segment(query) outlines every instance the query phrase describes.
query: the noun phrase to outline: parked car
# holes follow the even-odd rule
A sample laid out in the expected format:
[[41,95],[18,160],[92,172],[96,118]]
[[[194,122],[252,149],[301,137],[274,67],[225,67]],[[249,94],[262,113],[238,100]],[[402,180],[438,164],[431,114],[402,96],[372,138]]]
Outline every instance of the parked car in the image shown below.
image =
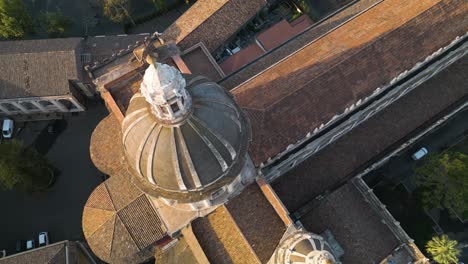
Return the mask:
[[12,138],[14,130],[14,124],[13,120],[9,119],[5,119],[3,122],[2,133],[3,137],[9,139],[7,138]]
[[16,243],[16,251],[17,253],[21,252],[25,250],[25,241],[23,240],[17,240]]
[[428,150],[424,147],[423,147],[417,151],[411,156],[413,160],[419,160],[424,157],[424,156],[428,154]]
[[31,240],[26,241],[26,250],[34,249],[35,247],[35,243],[34,239],[29,239]]
[[41,247],[49,244],[48,232],[41,232],[39,235],[39,240],[38,238],[39,243],[39,247]]

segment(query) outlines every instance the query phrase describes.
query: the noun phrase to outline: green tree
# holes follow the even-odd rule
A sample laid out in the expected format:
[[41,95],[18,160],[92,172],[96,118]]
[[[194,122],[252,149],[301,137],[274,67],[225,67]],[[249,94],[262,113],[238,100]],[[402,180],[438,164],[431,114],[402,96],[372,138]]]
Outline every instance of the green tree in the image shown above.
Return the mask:
[[454,264],[458,263],[458,257],[461,252],[457,247],[457,241],[449,239],[447,235],[440,236],[436,236],[431,239],[426,245],[426,250],[433,258],[437,263],[444,264]]
[[67,29],[69,29],[73,24],[72,20],[71,19],[60,12],[44,12],[40,14],[39,19],[41,25],[46,31],[50,37],[58,37],[63,36]]
[[102,2],[103,9],[104,15],[108,17],[111,21],[116,22],[122,22],[126,19],[129,19],[133,25],[136,25],[130,14],[129,9],[130,11],[130,0],[101,0]]
[[28,33],[34,32],[34,28],[31,16],[30,16],[23,3],[22,0],[0,0],[0,36],[7,39],[16,38],[22,38]]
[[53,177],[48,161],[34,149],[24,147],[20,141],[12,140],[0,143],[0,188],[8,190],[15,188],[19,188],[28,191],[42,190],[48,187]]
[[457,152],[448,152],[437,155],[431,155],[426,158],[425,162],[422,166],[415,168],[416,177],[416,181],[420,188],[420,195],[423,206],[427,209],[434,208],[441,208],[452,209],[459,214],[468,211],[468,155]]

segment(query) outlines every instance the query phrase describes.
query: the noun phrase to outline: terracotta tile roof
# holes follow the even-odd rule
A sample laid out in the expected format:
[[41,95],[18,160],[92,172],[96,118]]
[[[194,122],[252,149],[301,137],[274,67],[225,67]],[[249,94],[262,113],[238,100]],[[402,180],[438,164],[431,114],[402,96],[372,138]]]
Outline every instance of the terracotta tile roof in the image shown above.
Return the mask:
[[299,33],[312,24],[312,22],[308,16],[304,15],[293,21],[297,23],[293,25],[284,20],[282,20],[257,36],[258,43],[263,46],[264,50],[255,41],[235,54],[229,57],[220,64],[220,66],[223,70],[225,74],[230,74],[236,71],[255,60],[265,53],[264,49],[269,50],[275,48]]
[[350,183],[335,191],[328,196],[316,203],[313,209],[300,220],[306,230],[319,234],[329,229],[337,241],[344,249],[345,253],[341,259],[343,263],[351,264],[374,263],[379,263],[397,247],[399,243],[388,227],[384,224],[376,213],[364,199],[357,189]]
[[268,262],[283,235],[286,230],[286,226],[277,214],[260,189],[258,185],[254,183],[248,186],[241,194],[230,201],[225,205],[243,234],[262,263]]
[[279,22],[257,36],[258,41],[261,43],[266,50],[270,50],[274,48],[282,43],[286,41],[295,35],[293,28],[287,21],[283,19]]
[[139,262],[147,260],[153,256],[156,243],[166,235],[166,230],[154,208],[150,201],[144,193],[131,183],[130,176],[125,168],[123,170],[97,187],[90,196],[85,206],[82,221],[84,234],[89,245],[95,254],[101,259],[107,262],[118,263],[135,262]]
[[422,61],[429,55],[449,43],[457,36],[465,33],[468,21],[464,18],[468,8],[468,3],[448,0],[434,0],[421,2],[398,0],[389,0],[381,3],[321,38],[247,82],[232,91],[238,103],[252,120],[253,138],[250,149],[251,155],[256,165],[284,150],[289,145],[305,137],[307,133],[327,122],[335,115],[343,112],[345,108],[369,95],[378,87],[388,83],[402,72],[411,68],[418,62]]
[[0,41],[0,99],[17,98],[35,96],[45,96],[64,95],[71,94],[69,80],[80,80],[82,75],[80,53],[82,38],[67,38],[65,39],[30,40],[14,41]]
[[272,185],[279,196],[288,209],[293,212],[309,201],[325,191],[332,189],[359,171],[363,170],[365,165],[380,153],[391,147],[397,142],[401,143],[408,134],[422,125],[442,111],[459,100],[468,97],[466,82],[468,75],[468,56],[465,56],[389,106],[352,130],[290,171],[283,175],[276,181]]
[[303,15],[292,22],[296,22],[295,24],[291,24],[287,21],[283,19],[279,22],[257,36],[257,38],[266,50],[270,50],[280,45],[294,36],[298,34],[313,23],[307,15]]
[[224,61],[220,64],[220,66],[226,74],[229,74],[237,70],[261,55],[265,53],[264,52],[256,43],[252,43],[235,54],[229,57]]
[[212,52],[221,45],[239,29],[239,27],[250,19],[266,4],[266,0],[252,0],[248,1],[238,0],[199,0],[166,30],[163,34],[164,40],[174,40],[182,50],[184,50],[200,42],[204,43],[210,52]]
[[257,59],[237,72],[227,77],[220,82],[221,85],[230,90],[269,67],[270,66],[296,51],[304,46],[337,27],[345,23],[361,12],[383,0],[360,0],[338,12],[323,20],[318,22],[301,34],[293,38],[279,47],[269,52],[264,56]]
[[48,39],[30,40],[8,41],[0,41],[0,54],[11,54],[9,55],[28,53],[58,52],[63,51],[68,51],[76,49],[81,43],[83,39],[81,38],[58,38],[54,39]]
[[[47,246],[38,248],[2,258],[0,260],[0,264],[42,264],[46,263],[51,264],[61,264],[76,259],[76,251],[71,248],[76,246],[73,242],[65,241],[55,243]],[[67,247],[69,247],[68,256],[68,261],[65,253]]]
[[[160,236],[165,233],[165,229],[162,224],[156,212],[152,208],[152,203],[143,195],[137,198],[127,207],[122,209],[118,214],[122,220],[128,230],[129,234],[132,234],[132,237],[135,241],[139,249],[143,249],[150,245],[161,238]],[[140,221],[143,219],[151,219],[154,221]]]
[[164,31],[164,35],[165,39],[172,40],[178,43],[182,41],[185,38],[194,30],[200,25],[202,24],[210,17],[226,4],[230,0],[220,0],[208,1],[198,1],[194,3],[192,7],[179,17],[179,19],[177,20]]
[[242,264],[248,263],[251,264],[260,263],[254,252],[240,231],[231,215],[225,206],[220,206],[212,213],[205,217],[196,219],[192,223],[193,231],[205,253],[211,263]]
[[131,203],[133,203],[136,198],[140,196],[143,192],[139,189],[130,181],[132,176],[124,167],[121,171],[113,175],[113,176],[104,182],[106,186],[115,209],[118,211],[126,207]]
[[122,135],[120,126],[114,114],[110,114],[99,123],[93,132],[90,144],[90,157],[96,167],[102,172],[111,176],[117,173],[124,168],[125,164],[122,141]]
[[85,41],[85,51],[91,53],[91,54],[95,60],[102,60],[109,57],[114,53],[118,53],[121,49],[127,49],[129,45],[134,45],[138,41],[142,42],[148,35],[131,34],[129,35],[112,36],[88,37]]
[[190,264],[203,264],[198,262],[196,258],[184,236],[182,236],[175,245],[166,250],[162,251],[159,247],[156,249],[155,258],[155,264],[165,263],[169,264],[174,263],[174,264],[178,263],[183,264],[185,263]]

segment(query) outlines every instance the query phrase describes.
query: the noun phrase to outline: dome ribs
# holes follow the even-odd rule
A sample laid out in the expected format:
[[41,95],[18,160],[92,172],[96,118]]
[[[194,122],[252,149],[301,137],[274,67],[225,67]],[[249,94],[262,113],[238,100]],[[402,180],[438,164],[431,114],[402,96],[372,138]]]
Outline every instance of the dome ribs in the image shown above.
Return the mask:
[[236,108],[236,107],[231,104],[229,104],[225,102],[219,100],[208,98],[193,98],[192,101],[195,104],[200,102],[202,103],[206,102],[207,103],[219,104],[229,108],[233,110],[237,113],[237,117],[239,117],[239,114]]
[[231,156],[231,160],[234,160],[236,157],[236,151],[229,142],[218,133],[216,132],[212,129],[204,122],[200,119],[193,115],[192,117],[193,121],[194,121],[197,123],[212,134],[215,138],[221,142],[228,151]]
[[[249,124],[229,93],[217,84],[201,77],[185,76],[188,84],[182,90],[177,87],[170,87],[163,83],[149,87],[149,91],[159,92],[151,99],[162,99],[158,102],[149,100],[140,93],[136,93],[130,101],[125,119],[122,125],[124,152],[135,176],[135,184],[155,196],[159,196],[172,200],[182,200],[186,203],[210,199],[213,192],[229,184],[236,184],[242,168],[249,138]],[[177,106],[174,106],[174,98],[160,98],[163,93],[177,91],[185,91],[187,97],[176,99]],[[166,119],[161,117],[159,112],[155,113],[153,107],[162,105],[161,113],[169,115],[174,114],[173,119]],[[187,113],[182,116],[179,115],[180,106],[188,102]]]
[[158,125],[158,130],[157,135],[153,141],[149,152],[149,156],[147,162],[147,175],[146,175],[148,179],[152,184],[156,184],[155,181],[155,179],[153,173],[153,161],[154,155],[159,137],[161,133],[162,127],[161,125]]
[[127,137],[130,132],[136,125],[147,117],[149,116],[149,112],[144,112],[144,114],[143,115],[139,117],[128,126],[124,131],[123,140],[124,144],[124,148],[126,145],[126,141]]
[[[238,111],[234,111],[234,114],[235,112],[236,116],[234,116],[230,113],[228,113],[233,111],[226,111],[220,110],[220,114],[221,113],[233,121],[237,126],[240,132],[242,130],[241,128],[241,124],[239,120],[239,113]],[[200,103],[194,103],[193,106],[194,108],[199,109],[204,109],[210,111],[212,111],[213,106],[209,106],[201,104]],[[232,110],[231,108],[230,110]]]
[[192,121],[193,120],[194,120],[192,115],[192,120],[188,120],[188,123],[203,141],[208,147],[212,153],[213,155],[217,160],[222,169],[223,172],[227,170],[228,166],[227,163],[216,148],[215,148],[213,144],[208,138],[204,136]]
[[[139,109],[132,112],[127,115],[122,124],[123,130],[125,131],[127,127],[126,126],[129,121],[133,118],[137,116],[141,113],[143,113],[147,111],[146,109],[142,108],[143,109]],[[133,97],[132,98],[133,100]]]
[[187,188],[183,179],[182,174],[183,172],[181,171],[179,158],[177,151],[177,145],[175,131],[174,133],[175,128],[171,126],[170,131],[171,129],[171,138],[172,136],[171,144],[172,150],[171,155],[175,173],[177,183],[181,191],[182,190],[187,190]]
[[191,177],[190,182],[194,184],[194,188],[198,188],[202,187],[202,184],[199,177],[192,160],[191,157],[190,153],[187,147],[184,137],[181,132],[180,128],[176,128],[177,136],[183,161],[185,161],[184,166],[181,166],[187,169],[189,173],[186,173],[186,175],[191,175]]
[[144,136],[144,140],[142,140],[138,148],[137,154],[136,157],[136,164],[138,164],[136,167],[138,174],[143,175],[141,167],[143,150],[144,148],[147,144],[151,134],[153,133],[157,125],[157,123],[153,123],[151,127],[148,131],[148,133]]

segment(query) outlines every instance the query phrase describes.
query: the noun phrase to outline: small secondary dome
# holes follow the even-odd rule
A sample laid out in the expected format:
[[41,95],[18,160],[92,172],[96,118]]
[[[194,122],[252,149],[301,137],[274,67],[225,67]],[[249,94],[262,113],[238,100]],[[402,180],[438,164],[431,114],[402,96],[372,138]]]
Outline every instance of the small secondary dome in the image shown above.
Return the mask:
[[275,253],[276,263],[282,263],[287,264],[287,263],[320,264],[335,264],[336,262],[335,258],[332,254],[331,248],[325,240],[320,236],[310,233],[302,231],[297,231],[281,242]]
[[194,77],[189,75],[183,77],[179,71],[172,67],[157,63],[146,70],[140,93],[135,94],[131,100],[122,127],[124,149],[127,160],[137,175],[139,186],[146,192],[182,202],[192,202],[205,199],[222,187],[232,182],[242,171],[245,161],[250,133],[250,127],[248,121],[227,91],[217,84],[201,76]]

